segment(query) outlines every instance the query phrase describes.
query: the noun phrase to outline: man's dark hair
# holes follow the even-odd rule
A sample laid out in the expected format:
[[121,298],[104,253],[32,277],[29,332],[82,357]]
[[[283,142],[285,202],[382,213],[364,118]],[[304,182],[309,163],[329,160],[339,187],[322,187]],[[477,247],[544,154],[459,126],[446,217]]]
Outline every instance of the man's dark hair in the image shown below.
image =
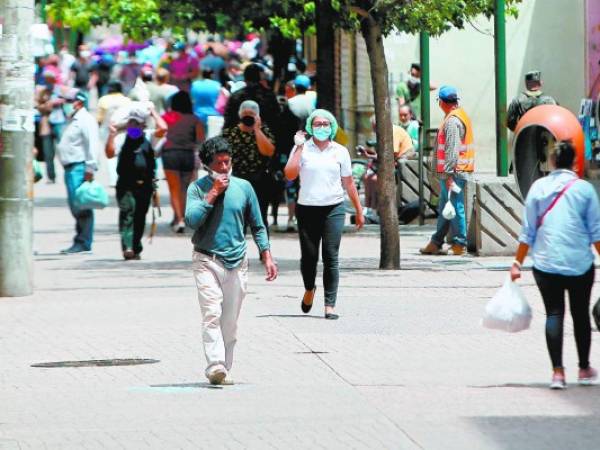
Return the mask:
[[116,80],[112,80],[108,83],[107,88],[107,92],[110,93],[122,93],[123,91],[122,84],[120,81]]
[[213,73],[212,69],[209,68],[205,66],[206,67],[203,67],[201,72],[202,74],[202,78],[204,79],[208,79],[212,78]]
[[229,143],[226,139],[221,136],[217,136],[207,140],[200,146],[199,155],[202,162],[208,167],[213,161],[216,154],[227,154],[231,156],[231,151]]
[[420,73],[421,71],[421,65],[418,63],[412,63],[411,65],[411,69],[414,69],[419,71]]
[[149,82],[153,80],[153,74],[152,72],[142,71],[141,73],[141,77],[142,81],[147,82]]
[[176,93],[171,97],[171,110],[184,114],[192,114],[193,112],[192,108],[192,104],[190,96],[186,91],[180,91]]
[[252,63],[247,66],[244,71],[244,80],[248,83],[259,83],[261,79],[261,73],[264,71],[260,65]]
[[213,47],[212,46],[208,46],[206,49],[205,53],[208,54],[216,55],[215,54],[215,52]]
[[299,85],[295,85],[295,89],[298,94],[305,94],[307,92],[307,88],[305,86]]
[[575,150],[573,145],[571,141],[561,141],[556,145],[555,158],[555,164],[557,169],[567,169],[572,170],[575,157]]

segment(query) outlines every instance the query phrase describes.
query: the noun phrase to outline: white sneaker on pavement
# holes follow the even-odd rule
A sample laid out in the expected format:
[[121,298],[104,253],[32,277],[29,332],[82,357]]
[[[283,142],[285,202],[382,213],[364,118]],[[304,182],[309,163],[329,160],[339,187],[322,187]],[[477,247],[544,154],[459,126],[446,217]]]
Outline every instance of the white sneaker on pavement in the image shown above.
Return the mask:
[[207,377],[211,385],[222,385],[224,381],[227,376],[227,371],[225,367],[221,365],[214,366],[208,373]]

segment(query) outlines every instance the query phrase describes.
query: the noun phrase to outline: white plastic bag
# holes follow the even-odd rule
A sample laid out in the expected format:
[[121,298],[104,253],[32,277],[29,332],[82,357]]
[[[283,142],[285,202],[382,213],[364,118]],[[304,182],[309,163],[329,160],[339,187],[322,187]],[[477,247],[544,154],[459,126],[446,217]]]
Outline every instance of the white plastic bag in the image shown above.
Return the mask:
[[452,191],[449,191],[448,200],[442,211],[442,216],[447,220],[451,220],[455,218],[456,216],[456,212],[454,207],[451,202],[451,199]]
[[133,101],[116,109],[112,114],[110,118],[110,122],[114,127],[122,129],[127,126],[127,123],[132,112],[138,116],[145,119],[147,121],[150,116],[150,112],[153,105],[151,102]]
[[519,286],[508,277],[501,288],[488,303],[485,309],[485,313],[482,321],[482,325],[487,328],[496,329],[513,333],[528,329],[532,319],[532,311]]

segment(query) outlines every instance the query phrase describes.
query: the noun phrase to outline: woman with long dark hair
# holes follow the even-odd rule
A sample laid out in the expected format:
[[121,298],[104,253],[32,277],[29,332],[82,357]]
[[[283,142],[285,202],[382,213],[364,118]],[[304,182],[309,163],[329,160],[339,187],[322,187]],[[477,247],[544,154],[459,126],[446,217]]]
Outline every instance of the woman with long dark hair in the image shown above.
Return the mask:
[[184,91],[179,91],[171,97],[170,110],[162,116],[168,126],[166,141],[161,153],[164,170],[169,189],[171,203],[174,213],[174,218],[171,225],[176,233],[182,233],[185,229],[184,217],[187,189],[190,183],[194,180],[196,171],[196,150],[199,144],[204,141],[204,128],[201,122],[193,113],[190,95]]

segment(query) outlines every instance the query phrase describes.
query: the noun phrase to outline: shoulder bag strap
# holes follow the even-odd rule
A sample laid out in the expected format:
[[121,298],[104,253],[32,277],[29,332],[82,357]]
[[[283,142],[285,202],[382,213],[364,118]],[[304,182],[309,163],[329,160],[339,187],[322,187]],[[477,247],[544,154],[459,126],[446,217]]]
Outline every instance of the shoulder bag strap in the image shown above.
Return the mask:
[[564,187],[558,194],[551,203],[541,216],[537,219],[537,228],[541,227],[545,218],[549,212],[553,209],[558,201],[573,184],[579,180],[577,178],[568,182]]

